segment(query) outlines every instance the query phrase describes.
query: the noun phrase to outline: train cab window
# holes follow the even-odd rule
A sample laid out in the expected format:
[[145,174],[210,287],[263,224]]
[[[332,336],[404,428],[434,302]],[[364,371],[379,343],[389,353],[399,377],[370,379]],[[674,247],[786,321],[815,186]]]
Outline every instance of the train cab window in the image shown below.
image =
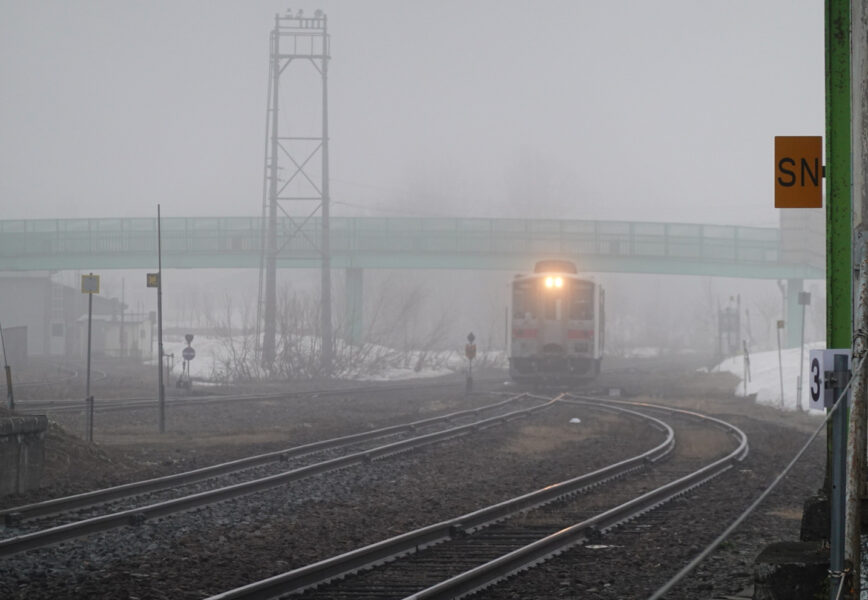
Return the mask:
[[575,320],[590,320],[594,318],[594,307],[593,303],[594,297],[594,284],[586,281],[571,281],[569,318]]
[[517,282],[514,284],[513,299],[513,318],[523,318],[528,315],[533,316],[533,305],[530,285],[526,282]]
[[557,320],[559,321],[563,319],[563,298],[553,295],[543,294],[543,306],[544,318],[547,320]]

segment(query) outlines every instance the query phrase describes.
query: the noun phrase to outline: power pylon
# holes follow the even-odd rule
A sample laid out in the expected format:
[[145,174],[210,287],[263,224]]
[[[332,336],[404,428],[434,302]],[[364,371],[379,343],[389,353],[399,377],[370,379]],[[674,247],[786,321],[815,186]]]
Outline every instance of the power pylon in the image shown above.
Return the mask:
[[[263,238],[259,283],[259,299],[257,307],[257,341],[261,362],[266,371],[272,371],[276,357],[277,269],[279,259],[291,243],[296,247],[300,243],[317,252],[321,259],[321,300],[320,315],[322,372],[327,376],[331,373],[333,346],[332,330],[329,225],[329,188],[327,82],[328,62],[330,57],[326,15],[318,9],[312,17],[305,17],[300,9],[294,16],[291,12],[275,15],[275,25],[270,34],[270,56],[262,210]],[[308,132],[318,119],[306,119],[298,114],[303,103],[292,103],[282,108],[280,101],[281,78],[301,84],[302,68],[312,65],[321,78],[321,125],[318,131]],[[321,234],[317,240],[305,226],[316,220],[318,214],[321,222]],[[304,92],[303,84],[289,91]],[[290,135],[290,131],[308,133],[308,135]],[[316,173],[316,156],[322,160]]]

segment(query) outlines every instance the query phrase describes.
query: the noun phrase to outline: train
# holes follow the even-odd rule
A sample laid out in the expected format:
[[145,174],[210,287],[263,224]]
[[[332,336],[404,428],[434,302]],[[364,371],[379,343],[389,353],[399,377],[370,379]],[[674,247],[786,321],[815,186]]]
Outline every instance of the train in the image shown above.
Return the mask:
[[580,276],[575,263],[565,260],[543,260],[536,263],[532,273],[515,276],[511,283],[511,302],[509,324],[509,375],[514,382],[536,386],[572,384],[591,381],[600,373],[605,339],[605,290],[591,278]]

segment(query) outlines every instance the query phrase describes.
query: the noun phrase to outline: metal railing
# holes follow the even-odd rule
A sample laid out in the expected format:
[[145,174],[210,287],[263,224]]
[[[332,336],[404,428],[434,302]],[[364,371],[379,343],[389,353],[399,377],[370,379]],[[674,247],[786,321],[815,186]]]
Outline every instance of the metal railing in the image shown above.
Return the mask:
[[[336,267],[527,268],[536,257],[570,257],[580,262],[588,260],[593,269],[611,271],[680,272],[678,266],[698,263],[782,267],[779,229],[771,228],[670,223],[561,220],[408,218],[331,218],[331,248]],[[40,268],[146,268],[153,262],[157,247],[155,219],[148,218],[112,219],[0,220],[0,270],[20,270]],[[163,218],[162,241],[165,264],[171,267],[258,267],[263,240],[262,220],[256,217],[196,218]],[[321,230],[317,217],[302,224],[284,217],[277,226],[282,266],[313,266],[320,259],[317,248]],[[821,272],[802,265],[815,276],[823,277]]]

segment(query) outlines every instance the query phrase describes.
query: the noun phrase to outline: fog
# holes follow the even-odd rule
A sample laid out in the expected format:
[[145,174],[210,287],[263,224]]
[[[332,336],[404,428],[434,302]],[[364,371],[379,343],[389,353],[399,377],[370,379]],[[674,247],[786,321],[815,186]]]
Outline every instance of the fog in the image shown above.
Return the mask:
[[[772,195],[773,136],[823,134],[823,5],[819,1],[627,1],[583,2],[327,0],[301,7],[280,2],[207,0],[133,2],[0,0],[0,199],[3,219],[153,217],[160,202],[163,216],[257,216],[261,211],[269,34],[276,13],[303,8],[308,15],[318,8],[328,14],[332,61],[328,64],[332,214],[339,216],[418,216],[598,219],[778,226]],[[672,315],[667,330],[697,327],[682,315],[708,309],[742,293],[745,307],[770,303],[780,295],[774,282],[759,282],[597,275],[614,292],[608,296],[622,319],[641,319],[644,309]],[[500,338],[509,273],[457,274],[446,287],[431,282],[438,272],[366,274],[366,300],[397,279],[430,292],[426,315],[450,313],[451,336],[471,328]],[[166,273],[167,303],[182,315],[198,290],[209,290],[212,301],[235,294],[235,304],[255,302],[256,272]],[[153,295],[141,288],[142,272],[104,274],[114,296],[125,279],[128,304],[153,310]],[[316,291],[316,276],[308,271],[281,272],[282,287]],[[296,108],[315,112],[315,107],[299,95]],[[667,343],[665,331],[647,342]],[[56,276],[74,286],[74,274]],[[625,324],[622,335],[640,333]]]
[[[773,136],[823,133],[823,4],[814,1],[652,2],[356,1],[322,1],[305,9],[322,8],[328,14],[332,56],[329,73],[332,186],[335,214],[376,213],[619,219],[776,225],[771,199]],[[3,0],[0,6],[0,180],[4,218],[152,216],[159,201],[166,216],[257,215],[260,210],[269,34],[275,14],[289,8],[285,2],[169,1],[140,2]]]

